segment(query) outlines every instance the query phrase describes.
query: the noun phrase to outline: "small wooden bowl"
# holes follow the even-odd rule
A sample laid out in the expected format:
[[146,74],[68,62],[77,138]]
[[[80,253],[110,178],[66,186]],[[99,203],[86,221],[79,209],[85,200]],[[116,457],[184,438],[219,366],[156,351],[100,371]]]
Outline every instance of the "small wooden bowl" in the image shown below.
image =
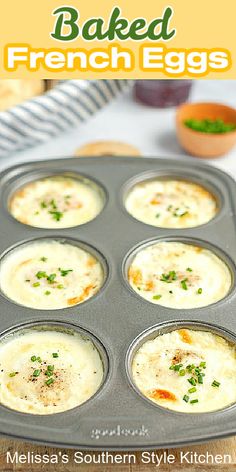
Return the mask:
[[219,157],[229,152],[236,143],[236,130],[220,134],[214,134],[199,132],[189,128],[183,123],[187,119],[196,119],[200,120],[205,119],[210,119],[212,120],[221,119],[225,122],[236,124],[236,109],[228,106],[217,103],[209,103],[186,103],[177,109],[176,120],[177,137],[182,147],[191,155],[206,158],[210,158]]

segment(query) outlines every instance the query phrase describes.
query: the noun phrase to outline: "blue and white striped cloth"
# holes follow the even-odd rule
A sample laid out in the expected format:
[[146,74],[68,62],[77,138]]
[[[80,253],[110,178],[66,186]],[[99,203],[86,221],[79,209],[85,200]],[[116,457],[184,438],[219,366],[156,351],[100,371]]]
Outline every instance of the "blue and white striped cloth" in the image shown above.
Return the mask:
[[27,148],[41,143],[64,131],[68,128],[76,126],[80,123],[88,119],[100,109],[110,102],[113,98],[127,87],[129,81],[125,80],[69,80],[60,82],[53,89],[41,96],[34,98],[6,111],[0,113],[0,157],[4,157],[14,152],[23,150]]

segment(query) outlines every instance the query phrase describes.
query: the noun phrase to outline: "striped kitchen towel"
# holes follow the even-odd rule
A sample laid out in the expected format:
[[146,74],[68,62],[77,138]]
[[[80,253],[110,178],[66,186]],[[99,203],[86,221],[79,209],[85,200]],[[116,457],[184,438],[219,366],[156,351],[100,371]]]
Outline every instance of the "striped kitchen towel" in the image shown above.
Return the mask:
[[34,98],[6,111],[0,113],[0,157],[4,157],[13,152],[20,151],[32,146],[39,144],[64,131],[68,128],[76,126],[89,118],[108,103],[128,86],[129,80],[68,80],[59,82],[53,89],[41,96]]

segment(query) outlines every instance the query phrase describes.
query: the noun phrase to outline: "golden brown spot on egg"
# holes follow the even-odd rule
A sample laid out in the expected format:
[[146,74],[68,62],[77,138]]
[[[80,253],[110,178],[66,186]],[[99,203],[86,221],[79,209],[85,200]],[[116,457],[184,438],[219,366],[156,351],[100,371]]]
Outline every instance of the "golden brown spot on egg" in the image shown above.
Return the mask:
[[74,305],[79,303],[86,299],[89,295],[91,291],[91,290],[95,288],[96,287],[92,285],[88,285],[84,290],[82,295],[68,299],[67,301],[68,305]]
[[138,285],[142,283],[142,274],[140,270],[139,269],[135,269],[131,267],[128,272],[128,277],[130,281],[131,281],[136,285]]
[[150,202],[151,205],[157,205],[161,203],[161,201],[154,197]]
[[24,198],[26,195],[26,189],[22,188],[24,189],[22,189],[15,193],[14,198],[14,199],[17,198]]
[[76,296],[78,297],[74,297],[67,300],[68,305],[75,305],[79,303],[80,303],[81,299],[81,296]]
[[195,247],[192,249],[194,249],[196,253],[200,253],[204,250],[203,249],[202,247]]
[[20,263],[19,262],[19,267],[29,264],[32,260],[33,259],[30,259],[23,261]]
[[178,332],[180,336],[182,341],[189,344],[192,344],[192,339],[190,335],[187,330],[182,329],[178,331]]
[[150,280],[150,281],[147,282],[145,286],[145,291],[153,291],[155,287],[154,282]]
[[96,259],[92,257],[89,257],[87,261],[87,266],[89,267],[93,267],[96,263]]
[[171,392],[167,390],[161,389],[157,389],[153,391],[152,391],[150,395],[150,397],[157,400],[162,399],[160,400],[175,401],[177,400],[175,395]]

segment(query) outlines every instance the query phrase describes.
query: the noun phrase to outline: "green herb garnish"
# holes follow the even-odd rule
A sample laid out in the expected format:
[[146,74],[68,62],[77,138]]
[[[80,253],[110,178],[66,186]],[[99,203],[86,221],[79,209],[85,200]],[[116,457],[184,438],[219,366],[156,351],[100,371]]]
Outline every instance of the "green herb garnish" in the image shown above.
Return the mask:
[[47,291],[44,292],[45,295],[48,296],[52,293],[51,292],[47,290]]
[[47,275],[45,271],[38,271],[36,275],[37,278],[39,279],[47,277]]
[[43,256],[43,257],[40,258],[40,261],[46,262],[48,258]]
[[47,281],[50,283],[54,283],[56,276],[56,275],[57,274],[53,273],[48,276],[47,277]]
[[55,381],[53,380],[55,379],[52,378],[48,379],[45,383],[47,386],[49,386]]
[[17,372],[11,372],[9,375],[9,377],[13,377],[19,373]]
[[193,271],[193,268],[192,270],[189,266],[186,270],[186,271],[191,272]]
[[35,371],[34,369],[33,376],[34,377],[38,377],[40,375],[41,371],[40,369],[36,369]]
[[50,202],[50,204],[52,207],[52,208],[56,210],[57,208],[57,207],[56,203],[54,199],[53,198]]
[[220,134],[230,132],[235,130],[236,128],[236,124],[232,123],[227,123],[225,122],[221,119],[211,120],[213,119],[204,119],[200,120],[194,119],[188,119],[184,121],[185,126],[195,131],[206,133],[215,134]]
[[191,400],[190,403],[191,404],[193,404],[198,403],[198,399],[193,399],[195,400]]
[[64,277],[67,275],[69,274],[67,273],[74,271],[71,269],[65,270],[60,268],[58,269],[61,273],[61,276]]
[[45,201],[42,201],[41,203],[40,201],[40,205],[42,209],[48,208],[47,207],[47,203],[46,205]]
[[198,375],[198,382],[199,384],[203,384],[203,377],[200,373],[200,375]]
[[166,274],[162,274],[161,278],[159,279],[162,281],[167,283],[171,283],[175,280],[177,280],[177,275],[175,271],[170,271],[170,272]]
[[197,391],[196,387],[193,387],[189,389],[188,392],[189,393],[195,393]]
[[184,395],[183,398],[183,399],[187,404],[189,401],[189,396],[188,395]]
[[202,294],[202,288],[200,288],[197,290],[197,294]]
[[188,290],[187,283],[185,283],[189,280],[187,278],[183,280],[181,280],[181,283],[180,281],[183,290]]
[[186,373],[185,369],[181,369],[179,372],[180,377],[181,376],[184,376]]
[[220,382],[219,382],[215,380],[214,380],[211,385],[214,387],[218,387],[217,388],[220,386]]
[[37,287],[40,286],[40,282],[35,282],[34,284],[33,282],[33,287]]
[[154,300],[158,300],[163,296],[161,295],[154,295],[153,298]]
[[183,364],[175,364],[171,365],[169,369],[172,370],[177,371],[178,372],[181,368],[182,366],[183,368]]
[[188,379],[188,381],[191,385],[196,386],[197,383],[194,377],[192,377]]
[[57,353],[52,353],[53,358],[58,358],[59,356],[59,354]]
[[63,216],[63,213],[59,211],[49,211],[49,212],[56,221],[60,221]]

